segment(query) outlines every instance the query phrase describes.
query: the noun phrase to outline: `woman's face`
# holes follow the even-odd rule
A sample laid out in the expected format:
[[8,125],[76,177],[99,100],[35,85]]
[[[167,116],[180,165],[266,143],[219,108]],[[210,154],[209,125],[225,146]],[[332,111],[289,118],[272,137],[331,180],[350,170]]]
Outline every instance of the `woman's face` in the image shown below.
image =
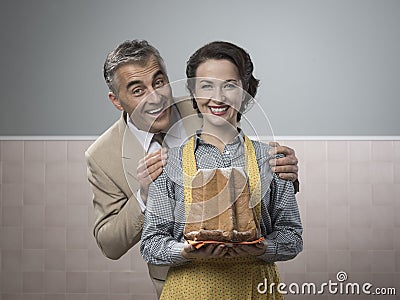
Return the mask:
[[227,125],[227,122],[236,127],[237,123],[237,115],[244,97],[244,92],[242,89],[242,85],[237,67],[231,62],[225,59],[218,60],[214,59],[209,59],[199,65],[196,71],[195,88],[195,98],[198,107],[203,116],[205,122],[208,122],[215,126]]

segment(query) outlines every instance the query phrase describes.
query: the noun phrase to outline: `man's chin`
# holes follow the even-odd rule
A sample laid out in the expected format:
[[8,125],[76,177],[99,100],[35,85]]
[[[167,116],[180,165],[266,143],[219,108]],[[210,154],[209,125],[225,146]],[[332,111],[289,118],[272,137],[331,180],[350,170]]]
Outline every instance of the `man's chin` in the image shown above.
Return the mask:
[[[156,117],[149,115],[145,115],[131,116],[131,119],[134,125],[140,130],[155,133],[162,131],[166,131],[169,129],[171,120],[171,111],[172,110],[168,109],[163,112],[163,113]],[[146,121],[146,123],[142,122],[135,122],[135,118],[145,121]]]
[[150,127],[149,132],[155,133],[160,132],[167,132],[170,126],[170,120],[169,116],[161,119],[156,119],[151,125],[151,129]]

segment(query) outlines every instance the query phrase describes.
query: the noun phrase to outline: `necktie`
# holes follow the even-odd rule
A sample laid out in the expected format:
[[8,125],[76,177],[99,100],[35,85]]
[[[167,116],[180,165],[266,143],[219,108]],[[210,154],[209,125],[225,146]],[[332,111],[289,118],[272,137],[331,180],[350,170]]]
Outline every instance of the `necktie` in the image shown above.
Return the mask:
[[165,133],[159,132],[161,133],[154,134],[152,140],[154,142],[158,142],[161,146],[163,145],[163,141],[165,136]]

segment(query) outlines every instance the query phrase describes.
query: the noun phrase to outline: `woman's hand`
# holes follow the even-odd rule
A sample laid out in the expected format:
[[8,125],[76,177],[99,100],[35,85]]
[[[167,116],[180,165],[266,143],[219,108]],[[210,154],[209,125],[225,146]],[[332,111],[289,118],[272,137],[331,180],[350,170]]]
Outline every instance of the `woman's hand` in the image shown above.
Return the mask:
[[225,257],[229,258],[249,256],[258,256],[264,254],[267,248],[267,243],[265,240],[255,244],[247,245],[235,244],[231,245],[219,244],[208,244],[198,249],[193,246],[189,244],[185,244],[183,249],[181,251],[182,256],[188,259],[195,259],[204,258],[208,259]]
[[205,258],[207,259],[224,257],[227,253],[229,248],[226,245],[222,244],[208,244],[204,246],[199,249],[197,249],[193,246],[190,244],[186,243],[181,251],[182,256],[188,259],[194,259]]
[[236,244],[232,245],[228,252],[229,257],[233,257],[254,256],[258,256],[264,254],[267,248],[267,243],[265,240],[255,244],[246,245]]

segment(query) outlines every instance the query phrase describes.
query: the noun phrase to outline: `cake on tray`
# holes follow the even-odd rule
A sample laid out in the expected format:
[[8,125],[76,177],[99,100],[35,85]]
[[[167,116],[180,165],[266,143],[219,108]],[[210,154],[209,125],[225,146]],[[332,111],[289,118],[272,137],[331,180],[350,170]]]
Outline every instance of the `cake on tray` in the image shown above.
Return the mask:
[[193,179],[191,187],[192,199],[192,203],[188,206],[187,211],[184,233],[185,239],[192,241],[200,241],[235,242],[249,242],[254,241],[260,238],[260,230],[254,214],[254,210],[251,206],[249,186],[247,177],[242,168],[222,168],[211,170],[198,170]]

